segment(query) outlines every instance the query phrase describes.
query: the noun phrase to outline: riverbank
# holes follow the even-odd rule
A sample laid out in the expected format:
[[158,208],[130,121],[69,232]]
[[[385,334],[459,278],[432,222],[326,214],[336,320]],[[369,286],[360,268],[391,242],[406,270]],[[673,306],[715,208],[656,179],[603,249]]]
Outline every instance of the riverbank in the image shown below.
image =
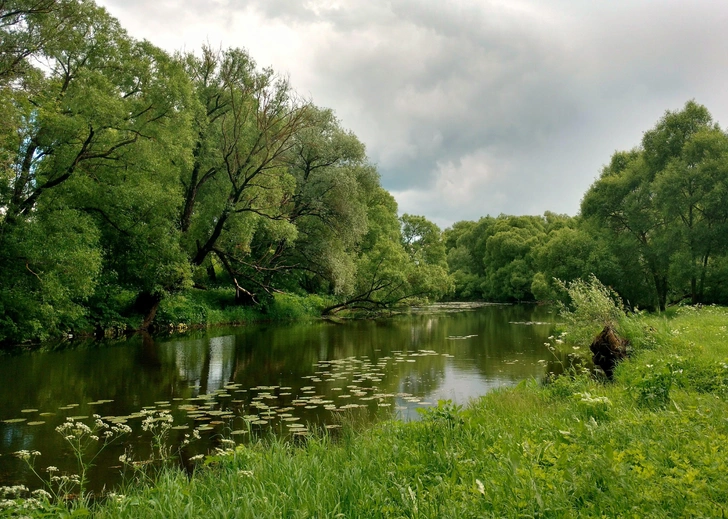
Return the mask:
[[[545,387],[531,381],[486,395],[465,409],[445,404],[425,413],[423,421],[413,423],[385,422],[360,432],[346,426],[336,438],[324,435],[298,442],[262,441],[207,459],[191,479],[176,470],[164,471],[153,486],[130,485],[91,511],[98,517],[513,517],[720,516],[726,513],[728,456],[724,447],[728,438],[728,350],[728,309],[708,307],[699,309],[682,308],[660,316],[640,316],[629,330],[636,348],[631,359],[618,366],[613,384],[601,384],[586,377],[562,378]],[[77,514],[86,511],[83,504],[75,504]]]
[[[174,333],[223,326],[237,326],[263,322],[303,321],[320,318],[322,310],[332,301],[316,294],[302,295],[277,293],[265,305],[251,306],[235,304],[235,290],[226,288],[190,289],[169,295],[161,301],[151,326],[147,331],[153,334]],[[54,335],[42,334],[43,341],[27,341],[21,344],[0,343],[0,352],[16,352],[43,348],[52,350],[76,340],[116,339],[125,337],[139,332],[144,316],[135,310],[133,294],[128,294],[109,301],[86,319],[80,320],[76,328],[65,330]]]

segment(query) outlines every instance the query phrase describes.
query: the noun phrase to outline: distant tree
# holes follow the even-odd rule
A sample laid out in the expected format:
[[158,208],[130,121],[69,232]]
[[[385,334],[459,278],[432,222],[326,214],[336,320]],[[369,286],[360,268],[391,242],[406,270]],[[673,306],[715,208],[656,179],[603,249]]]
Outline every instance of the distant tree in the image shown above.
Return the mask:
[[422,216],[405,214],[399,219],[402,223],[402,240],[404,248],[409,255],[414,264],[433,265],[445,267],[447,263],[447,255],[445,245],[442,240],[442,234],[438,226]]
[[[452,280],[448,273],[435,236],[428,233],[440,234],[437,226],[420,217],[407,217],[402,220],[417,225],[427,236],[427,243],[433,245],[434,251],[426,252],[425,247],[407,250],[404,244],[408,241],[416,241],[414,228],[409,225],[407,238],[403,238],[400,221],[397,217],[397,206],[392,196],[380,187],[369,203],[369,231],[362,241],[360,252],[356,258],[356,280],[352,290],[340,297],[340,301],[324,310],[324,314],[336,313],[344,309],[383,310],[402,304],[441,298],[453,289]],[[428,263],[428,259],[433,259],[439,263]]]
[[487,238],[485,254],[483,258],[485,276],[482,286],[483,294],[487,299],[501,301],[527,300],[532,299],[531,286],[535,272],[533,251],[546,237],[544,221],[541,217],[525,216],[520,217],[508,216],[500,216],[496,220],[491,231],[492,235]]

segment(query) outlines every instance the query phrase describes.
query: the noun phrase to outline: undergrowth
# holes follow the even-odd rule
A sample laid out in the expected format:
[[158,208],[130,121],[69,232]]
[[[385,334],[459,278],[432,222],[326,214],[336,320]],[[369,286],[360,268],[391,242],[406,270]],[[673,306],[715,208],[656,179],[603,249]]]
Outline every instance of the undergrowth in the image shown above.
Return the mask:
[[275,294],[273,298],[263,306],[245,306],[236,304],[234,290],[219,288],[218,289],[198,290],[193,289],[166,297],[161,303],[155,319],[156,326],[181,328],[195,326],[210,326],[226,324],[244,324],[265,320],[293,320],[317,317],[328,302],[320,296],[316,295],[301,296],[293,294]]

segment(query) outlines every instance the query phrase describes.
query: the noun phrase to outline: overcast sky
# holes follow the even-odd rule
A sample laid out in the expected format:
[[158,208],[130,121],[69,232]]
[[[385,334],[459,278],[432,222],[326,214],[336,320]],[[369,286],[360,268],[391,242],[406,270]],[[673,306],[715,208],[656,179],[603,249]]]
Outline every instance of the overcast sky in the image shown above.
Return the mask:
[[717,0],[507,0],[497,1],[475,0],[99,0],[134,37],[147,39],[164,49],[196,51],[207,41],[214,46],[246,48],[258,64],[288,75],[295,89],[318,105],[333,108],[345,128],[351,129],[366,145],[370,159],[378,165],[383,185],[398,199],[400,213],[422,214],[444,228],[459,220],[475,220],[487,214],[541,214],[547,210],[575,215],[582,197],[615,150],[631,149],[667,110],[678,110],[691,98],[706,106],[723,128],[728,124],[728,2]]

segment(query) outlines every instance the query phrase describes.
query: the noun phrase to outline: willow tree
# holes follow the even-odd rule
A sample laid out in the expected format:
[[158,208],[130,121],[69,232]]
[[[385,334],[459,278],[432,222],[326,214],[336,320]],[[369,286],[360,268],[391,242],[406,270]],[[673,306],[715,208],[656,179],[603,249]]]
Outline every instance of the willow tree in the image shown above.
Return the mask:
[[690,100],[681,111],[667,112],[654,128],[646,132],[639,147],[629,152],[617,152],[585,195],[581,207],[583,216],[610,230],[615,247],[613,251],[624,264],[638,264],[652,287],[651,305],[664,310],[671,293],[676,299],[688,295],[697,303],[702,297],[704,281],[711,257],[725,252],[726,188],[728,173],[726,166],[726,136],[714,123],[706,107]]
[[278,238],[295,237],[295,228],[280,210],[292,196],[295,189],[295,179],[288,173],[285,157],[293,146],[296,133],[306,126],[310,105],[297,98],[286,79],[278,76],[270,69],[257,70],[255,63],[245,51],[233,49],[218,52],[204,47],[201,57],[187,56],[187,68],[197,91],[198,105],[194,123],[196,138],[193,148],[193,162],[183,172],[180,178],[185,200],[179,218],[183,244],[194,267],[210,266],[213,258],[223,266],[235,286],[238,300],[255,303],[258,289],[265,289],[250,279],[243,279],[244,268],[257,260],[251,256],[251,244],[256,231],[263,227]]
[[[421,217],[408,216],[404,222],[397,217],[397,204],[391,194],[380,187],[373,191],[368,201],[368,231],[361,241],[354,261],[355,273],[354,282],[347,291],[338,295],[338,302],[324,309],[323,314],[333,314],[345,309],[376,311],[386,310],[397,306],[441,298],[453,291],[453,280],[447,271],[441,247],[439,230],[435,225]],[[422,244],[416,244],[424,235],[427,239]],[[407,227],[407,233],[403,236],[403,227]],[[438,236],[431,236],[429,232],[436,232]]]
[[274,282],[277,286],[314,292],[340,294],[353,282],[355,249],[368,229],[367,208],[368,200],[379,186],[379,178],[375,168],[369,163],[364,146],[354,134],[343,129],[331,110],[312,108],[307,115],[307,126],[296,133],[292,147],[286,155],[288,173],[295,181],[294,191],[281,207],[281,214],[296,230],[295,236],[279,238],[266,232],[257,233],[253,243],[253,251],[263,269],[248,269],[248,277],[257,277],[260,285],[269,286]]
[[[126,193],[139,180],[139,151],[150,148],[153,141],[168,140],[181,127],[178,90],[170,75],[184,83],[181,67],[175,66],[165,54],[147,43],[132,40],[113,18],[91,1],[58,2],[52,6],[26,1],[26,9],[5,32],[11,32],[13,45],[26,45],[25,49],[16,49],[11,66],[5,65],[4,71],[16,77],[2,85],[2,103],[6,113],[0,141],[3,159],[0,192],[0,256],[2,284],[0,299],[9,337],[35,336],[41,330],[53,332],[84,317],[81,303],[94,293],[105,259],[104,229],[122,229],[123,223],[104,200],[110,186],[119,186],[115,194]],[[127,197],[126,209],[133,210],[146,202],[155,205],[157,189]],[[159,185],[158,172],[146,164],[143,169],[153,185]],[[143,215],[136,214],[136,225],[150,227]],[[4,2],[3,9],[24,2]],[[158,235],[169,233],[170,225]]]

